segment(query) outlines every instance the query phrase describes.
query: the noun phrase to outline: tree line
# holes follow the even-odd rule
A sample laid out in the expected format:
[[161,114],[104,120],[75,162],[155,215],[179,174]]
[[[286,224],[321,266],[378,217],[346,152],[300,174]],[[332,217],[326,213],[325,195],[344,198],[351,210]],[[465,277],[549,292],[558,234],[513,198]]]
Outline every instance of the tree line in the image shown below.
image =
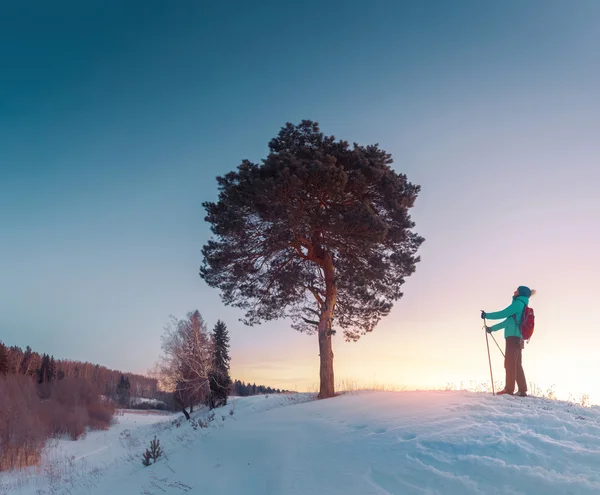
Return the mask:
[[235,379],[230,388],[230,394],[236,396],[249,396],[265,394],[270,394],[291,393],[287,390],[276,389],[262,385],[251,384]]
[[28,345],[24,350],[17,346],[8,347],[0,341],[0,375],[7,374],[28,376],[39,384],[48,383],[70,377],[77,378],[82,378],[88,381],[104,395],[112,399],[116,398],[118,386],[123,377],[127,378],[131,395],[137,397],[156,398],[158,390],[158,379],[131,373],[127,373],[117,370],[113,370],[101,365],[92,363],[66,359],[56,359],[52,356],[45,353],[41,354],[34,351]]

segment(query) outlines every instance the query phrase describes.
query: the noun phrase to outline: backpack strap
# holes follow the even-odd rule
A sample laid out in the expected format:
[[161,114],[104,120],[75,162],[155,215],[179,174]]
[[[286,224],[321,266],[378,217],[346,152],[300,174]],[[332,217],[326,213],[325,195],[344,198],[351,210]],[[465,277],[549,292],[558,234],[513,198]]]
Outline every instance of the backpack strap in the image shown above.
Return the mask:
[[[521,333],[521,338],[523,338],[520,326],[516,317],[516,313],[511,316],[513,317],[518,330],[519,330],[519,333]],[[529,306],[522,301],[523,300],[515,299],[520,302],[524,305],[524,307],[522,311],[522,320],[523,318],[525,309]]]

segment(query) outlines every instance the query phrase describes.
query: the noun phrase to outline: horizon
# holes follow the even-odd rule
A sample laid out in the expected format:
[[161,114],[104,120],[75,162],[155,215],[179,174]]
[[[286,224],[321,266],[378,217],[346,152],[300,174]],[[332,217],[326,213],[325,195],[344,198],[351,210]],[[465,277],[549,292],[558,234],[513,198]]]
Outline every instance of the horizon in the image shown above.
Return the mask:
[[[245,158],[257,163],[266,156],[268,143],[286,122],[314,119],[326,135],[365,145],[377,143],[395,159],[392,167],[422,189],[410,214],[424,240],[415,273],[406,280],[403,296],[372,333],[351,344],[334,336],[335,380],[411,389],[444,387],[449,383],[489,383],[489,368],[480,312],[506,308],[518,284],[538,290],[530,305],[536,310],[536,332],[523,353],[526,378],[544,391],[554,385],[558,397],[589,395],[592,403],[600,404],[600,386],[596,383],[600,317],[592,311],[598,292],[600,232],[597,225],[600,146],[595,129],[600,129],[600,68],[595,62],[599,37],[600,3],[585,0],[571,7],[557,2],[508,2],[500,6],[467,1],[455,5],[345,2],[309,3],[302,9],[268,2],[259,9],[242,3],[224,6],[199,2],[173,6],[150,0],[143,10],[129,4],[11,5],[0,18],[0,43],[13,49],[0,54],[4,74],[0,78],[0,232],[0,340],[11,345],[133,373],[147,373],[160,355],[160,337],[171,313],[180,318],[198,308],[210,330],[220,318],[231,333],[231,377],[267,386],[307,392],[318,383],[318,339],[293,331],[287,319],[249,328],[238,321],[243,312],[223,305],[218,294],[200,279],[201,249],[211,235],[201,203],[217,199],[217,177],[235,169]],[[489,342],[495,381],[504,381],[502,359],[494,343]],[[503,347],[501,331],[493,334]]]

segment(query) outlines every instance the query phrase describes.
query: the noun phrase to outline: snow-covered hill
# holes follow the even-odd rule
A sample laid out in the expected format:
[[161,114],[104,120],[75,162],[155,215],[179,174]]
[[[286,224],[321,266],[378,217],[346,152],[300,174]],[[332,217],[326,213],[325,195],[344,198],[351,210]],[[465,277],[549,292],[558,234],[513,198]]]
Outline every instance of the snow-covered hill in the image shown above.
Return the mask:
[[[214,495],[359,494],[600,494],[600,408],[586,408],[568,403],[535,398],[495,397],[485,393],[429,392],[363,392],[315,402],[310,395],[259,396],[233,399],[227,407],[218,410],[207,428],[194,426],[176,416],[129,414],[119,417],[119,424],[107,432],[94,432],[79,442],[60,441],[50,453],[40,473],[3,476],[4,490],[11,494],[109,494],[113,495],[198,493]],[[166,454],[150,467],[142,467],[141,455],[155,434]],[[196,421],[206,421],[207,411],[196,413]]]

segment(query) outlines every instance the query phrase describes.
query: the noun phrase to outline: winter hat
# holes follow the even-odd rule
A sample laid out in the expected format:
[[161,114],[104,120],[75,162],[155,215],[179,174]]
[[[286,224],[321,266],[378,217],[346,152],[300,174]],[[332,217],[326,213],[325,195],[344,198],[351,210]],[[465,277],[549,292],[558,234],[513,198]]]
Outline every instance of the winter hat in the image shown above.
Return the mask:
[[517,290],[519,296],[524,296],[522,297],[530,298],[535,292],[536,291],[532,291],[529,287],[523,286],[519,286]]

